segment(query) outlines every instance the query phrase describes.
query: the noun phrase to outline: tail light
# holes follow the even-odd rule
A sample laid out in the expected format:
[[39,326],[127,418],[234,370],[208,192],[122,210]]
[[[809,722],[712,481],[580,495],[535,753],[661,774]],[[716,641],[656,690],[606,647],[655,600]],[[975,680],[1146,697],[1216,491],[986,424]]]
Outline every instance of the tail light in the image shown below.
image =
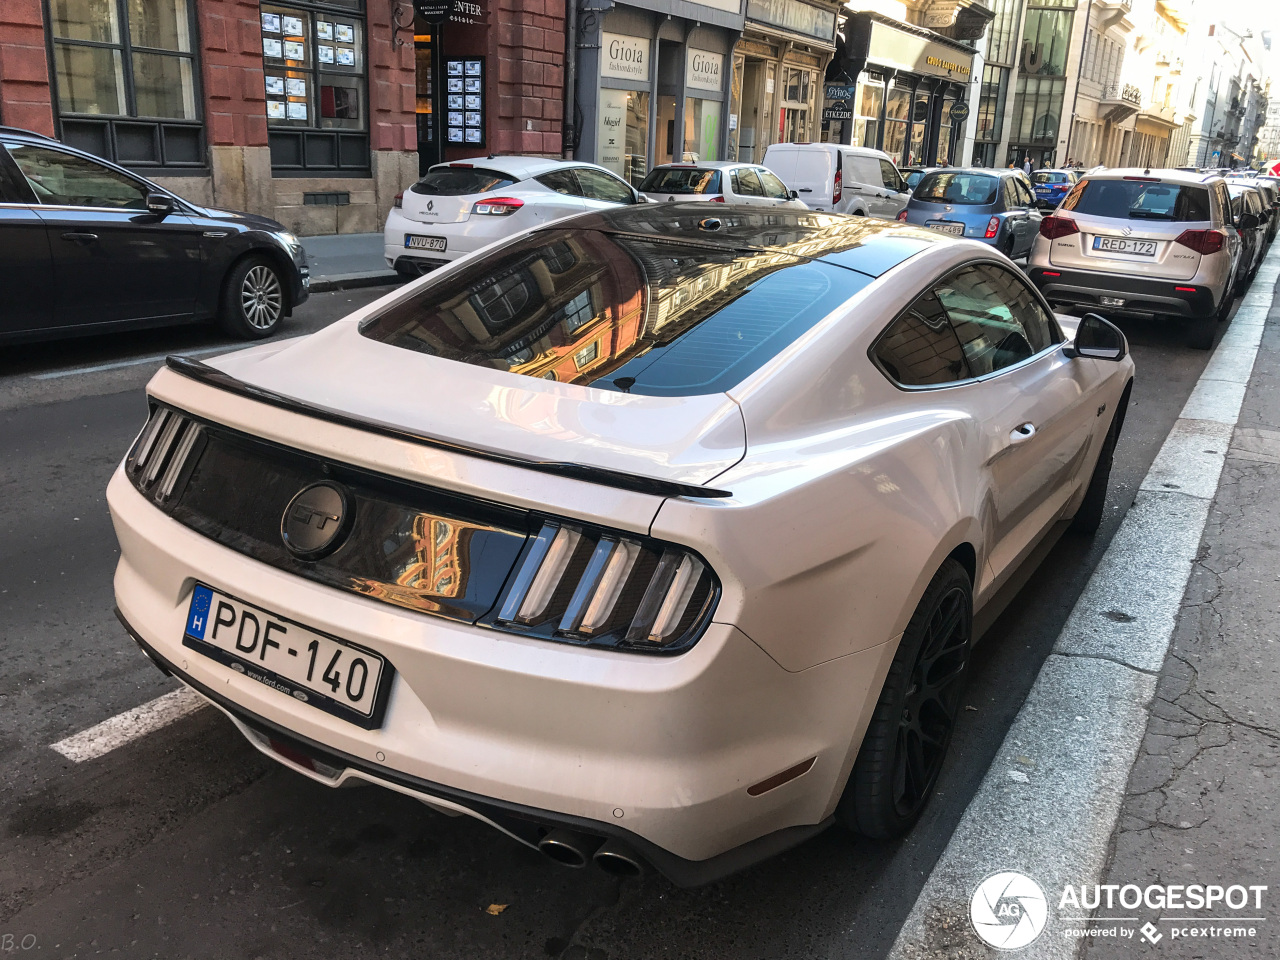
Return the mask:
[[395,195],[393,203],[394,208],[401,209],[403,206],[403,191],[400,191]]
[[1208,255],[1222,251],[1224,244],[1224,236],[1221,232],[1214,230],[1187,230],[1177,237],[1175,242],[1191,249],[1203,255]]
[[993,239],[998,233],[1000,225],[1000,221],[998,216],[992,215],[989,220],[984,235],[985,239]]
[[899,212],[896,219],[899,221],[907,221],[907,211],[905,208]]
[[832,200],[833,205],[839,203],[842,198],[842,170],[837,169],[835,176]]
[[709,198],[711,202],[726,203],[725,199],[722,194]]
[[689,647],[707,621],[718,592],[718,583],[703,560],[682,547],[611,531],[593,531],[557,521],[546,521],[524,554],[496,616],[497,626],[542,637],[666,652]]
[[516,198],[502,197],[486,201],[477,202],[473,208],[473,213],[482,215],[503,216],[509,216],[521,208],[524,204],[522,200]]
[[1051,240],[1071,235],[1079,232],[1075,221],[1067,217],[1053,216],[1046,216],[1042,220],[1039,227],[1040,236]]

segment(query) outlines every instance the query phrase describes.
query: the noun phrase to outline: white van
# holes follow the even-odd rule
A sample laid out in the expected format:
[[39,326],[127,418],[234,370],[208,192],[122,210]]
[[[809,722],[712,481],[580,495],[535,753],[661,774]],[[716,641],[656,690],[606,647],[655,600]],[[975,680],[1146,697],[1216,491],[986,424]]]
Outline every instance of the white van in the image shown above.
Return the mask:
[[893,220],[906,206],[910,192],[905,180],[887,154],[875,149],[828,143],[779,143],[767,147],[763,163],[794,190],[810,209]]

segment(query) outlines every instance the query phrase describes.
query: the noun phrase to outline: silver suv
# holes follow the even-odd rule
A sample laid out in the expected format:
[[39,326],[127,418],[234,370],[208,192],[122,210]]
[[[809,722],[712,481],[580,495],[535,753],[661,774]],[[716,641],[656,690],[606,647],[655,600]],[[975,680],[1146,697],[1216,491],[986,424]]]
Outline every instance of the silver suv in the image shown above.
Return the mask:
[[1044,217],[1028,260],[1028,275],[1049,301],[1111,314],[1179,317],[1189,320],[1188,344],[1197,349],[1211,348],[1217,323],[1228,318],[1241,250],[1241,239],[1234,222],[1226,182],[1220,177],[1170,170],[1116,169],[1088,175],[1071,190],[1053,216]]

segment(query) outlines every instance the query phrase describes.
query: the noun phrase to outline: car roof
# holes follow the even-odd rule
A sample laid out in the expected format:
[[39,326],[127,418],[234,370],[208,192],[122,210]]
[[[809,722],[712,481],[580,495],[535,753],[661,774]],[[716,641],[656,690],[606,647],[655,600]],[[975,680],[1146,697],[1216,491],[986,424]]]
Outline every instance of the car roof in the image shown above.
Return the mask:
[[580,166],[595,166],[580,162],[551,159],[541,157],[516,155],[502,156],[489,155],[489,156],[470,158],[436,164],[431,169],[478,167],[509,175],[519,180],[526,179],[558,168]]
[[660,169],[723,169],[733,167],[763,167],[763,164],[750,162],[738,161],[688,161],[674,162],[658,164],[653,167],[650,172]]
[[946,174],[978,174],[992,176],[1005,176],[1022,175],[1022,171],[999,168],[977,167],[939,167],[937,168],[925,168],[926,172],[931,173],[935,172]]
[[0,125],[0,135],[11,137],[29,138],[44,141],[58,142],[54,138],[40,133],[23,128]]
[[1220,178],[1218,174],[1207,175],[1168,168],[1111,168],[1084,175],[1088,180],[1119,180],[1128,179],[1157,180],[1161,182],[1192,186],[1203,185],[1211,180]]
[[708,217],[708,205],[694,201],[617,207],[581,216],[545,229],[569,228],[639,236],[738,250],[768,250],[836,265],[877,277],[932,246],[955,241],[933,231],[896,222],[777,207],[726,206]]

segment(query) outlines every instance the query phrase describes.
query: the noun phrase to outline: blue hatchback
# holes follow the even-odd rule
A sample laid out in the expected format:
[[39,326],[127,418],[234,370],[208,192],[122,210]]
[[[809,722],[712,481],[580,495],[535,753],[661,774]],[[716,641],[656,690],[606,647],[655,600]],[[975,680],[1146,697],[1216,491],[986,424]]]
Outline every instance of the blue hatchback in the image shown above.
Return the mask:
[[981,168],[944,168],[926,172],[913,192],[905,209],[897,218],[953,235],[979,240],[992,245],[1013,259],[1029,254],[1042,219],[1031,185],[1022,171]]
[[1031,176],[1037,201],[1042,208],[1049,209],[1056,208],[1079,179],[1079,175],[1075,170],[1061,169],[1042,169],[1034,172]]

